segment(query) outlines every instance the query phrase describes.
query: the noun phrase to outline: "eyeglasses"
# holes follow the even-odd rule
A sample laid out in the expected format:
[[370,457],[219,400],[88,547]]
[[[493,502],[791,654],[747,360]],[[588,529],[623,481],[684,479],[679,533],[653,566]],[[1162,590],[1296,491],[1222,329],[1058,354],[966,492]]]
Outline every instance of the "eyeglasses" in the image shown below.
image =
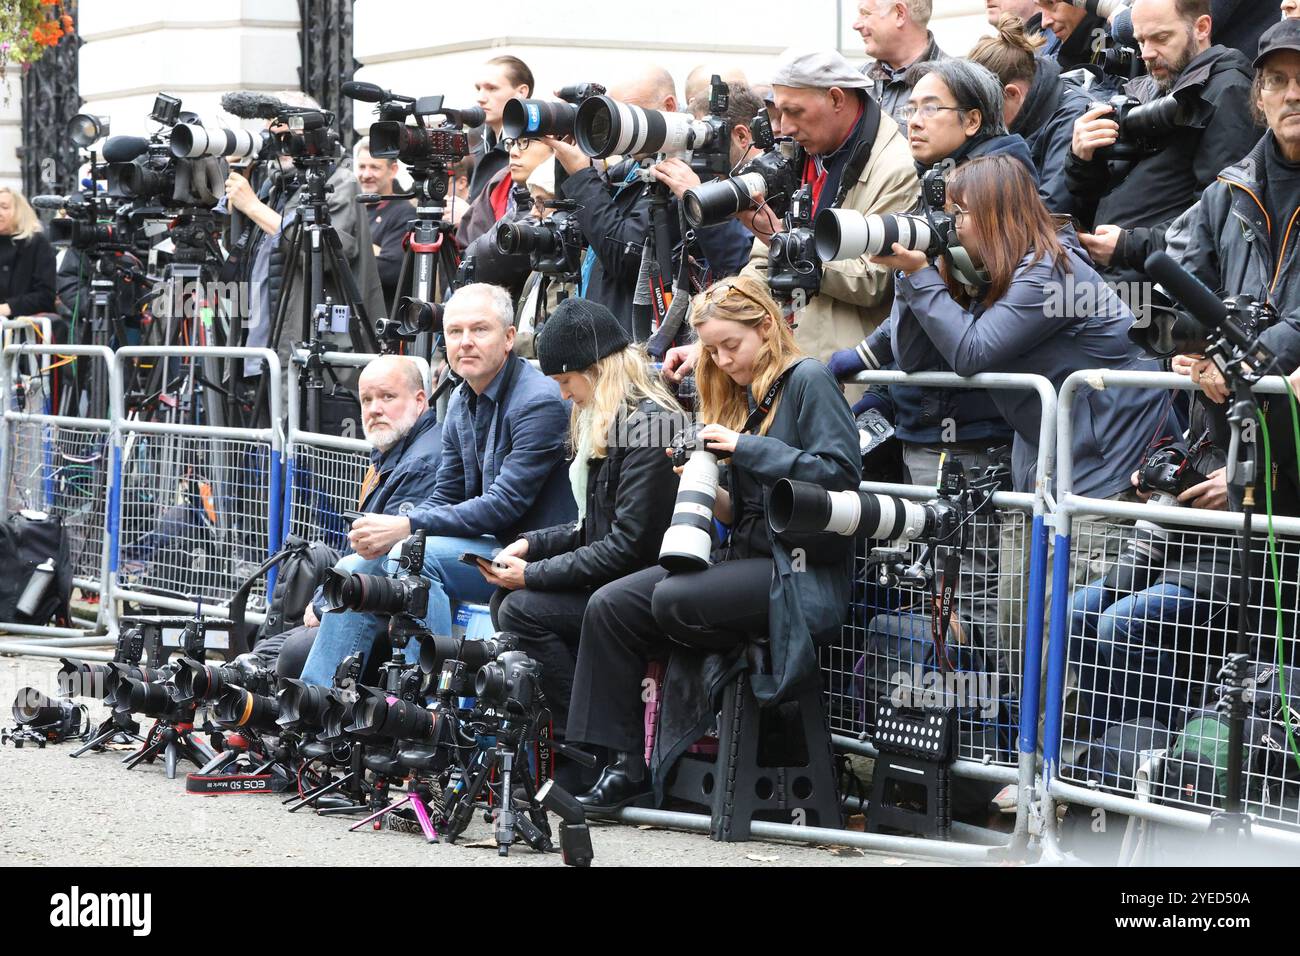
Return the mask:
[[531,144],[532,139],[528,138],[506,138],[501,141],[503,145],[508,151],[518,146],[521,152],[527,150]]
[[767,309],[768,307],[762,300],[737,285],[727,281],[723,281],[716,284],[705,293],[707,301],[715,304],[723,301],[735,293],[761,307]]
[[950,211],[954,227],[960,228],[964,225],[969,214],[969,212],[965,210],[959,205],[954,203]]
[[960,113],[968,112],[965,108],[940,106],[936,104],[926,104],[919,107],[909,105],[902,108],[900,114],[904,122],[910,122],[914,117],[918,117],[923,121],[928,121],[935,118],[940,111],[952,111]]
[[1288,89],[1292,82],[1300,84],[1300,76],[1290,76],[1285,74],[1265,73],[1261,80],[1261,87],[1265,92],[1272,93],[1282,92]]

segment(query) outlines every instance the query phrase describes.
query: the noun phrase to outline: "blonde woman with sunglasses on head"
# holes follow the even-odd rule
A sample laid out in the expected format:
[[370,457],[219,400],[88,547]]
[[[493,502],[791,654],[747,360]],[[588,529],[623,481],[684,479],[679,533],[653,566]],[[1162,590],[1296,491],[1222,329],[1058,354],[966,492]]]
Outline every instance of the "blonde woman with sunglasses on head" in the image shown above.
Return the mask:
[[[643,757],[644,735],[641,687],[648,661],[669,659],[656,759],[665,768],[709,723],[720,687],[718,659],[700,654],[721,653],[723,663],[735,660],[752,641],[767,638],[767,664],[750,678],[755,694],[765,704],[787,699],[818,675],[815,646],[819,638],[835,634],[848,612],[853,542],[839,537],[777,538],[768,526],[766,507],[771,487],[782,478],[814,482],[831,491],[857,487],[861,469],[858,433],[839,387],[824,365],[799,353],[791,330],[760,279],[739,277],[723,281],[695,299],[691,321],[702,347],[697,373],[701,444],[724,460],[714,516],[731,527],[727,545],[714,551],[705,570],[671,573],[655,566],[603,586],[591,596],[584,618],[568,725],[569,740],[607,748],[611,759],[594,787],[578,797],[594,813],[648,800],[651,785]],[[696,653],[673,653],[684,645]]]

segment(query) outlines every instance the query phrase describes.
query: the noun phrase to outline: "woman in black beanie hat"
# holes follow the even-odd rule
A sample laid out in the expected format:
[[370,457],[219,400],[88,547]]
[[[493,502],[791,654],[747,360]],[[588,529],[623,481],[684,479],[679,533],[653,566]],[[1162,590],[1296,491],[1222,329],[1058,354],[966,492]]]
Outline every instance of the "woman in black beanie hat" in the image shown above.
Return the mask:
[[[487,581],[501,588],[492,602],[496,627],[516,637],[519,646],[542,665],[542,685],[555,720],[556,735],[564,735],[582,621],[588,598],[600,586],[654,564],[673,511],[677,482],[664,450],[688,419],[650,367],[644,350],[633,345],[616,317],[603,305],[570,297],[556,308],[535,340],[540,369],[559,383],[563,397],[573,403],[569,438],[575,455],[569,472],[579,513],[578,523],[529,532],[499,553],[494,561],[507,567],[482,570]],[[567,770],[559,782],[577,785]]]

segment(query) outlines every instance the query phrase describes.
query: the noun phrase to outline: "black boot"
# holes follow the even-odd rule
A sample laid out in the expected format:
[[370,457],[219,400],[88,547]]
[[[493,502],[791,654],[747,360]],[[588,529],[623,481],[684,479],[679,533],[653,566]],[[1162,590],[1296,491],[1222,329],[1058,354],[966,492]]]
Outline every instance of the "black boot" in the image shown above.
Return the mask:
[[651,793],[650,783],[642,754],[618,752],[614,763],[606,767],[593,787],[585,793],[578,794],[576,798],[589,813],[610,813],[628,805],[649,805]]

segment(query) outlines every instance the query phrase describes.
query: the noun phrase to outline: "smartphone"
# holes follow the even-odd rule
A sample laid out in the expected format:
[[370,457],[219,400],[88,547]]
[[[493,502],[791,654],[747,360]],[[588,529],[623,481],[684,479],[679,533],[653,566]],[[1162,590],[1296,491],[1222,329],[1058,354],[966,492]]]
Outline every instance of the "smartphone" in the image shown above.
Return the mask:
[[492,562],[488,559],[478,554],[471,552],[465,552],[460,555],[459,560],[466,565],[477,568],[481,566],[492,569]]
[[362,512],[349,510],[345,510],[341,512],[341,517],[347,522],[349,526],[364,515]]

